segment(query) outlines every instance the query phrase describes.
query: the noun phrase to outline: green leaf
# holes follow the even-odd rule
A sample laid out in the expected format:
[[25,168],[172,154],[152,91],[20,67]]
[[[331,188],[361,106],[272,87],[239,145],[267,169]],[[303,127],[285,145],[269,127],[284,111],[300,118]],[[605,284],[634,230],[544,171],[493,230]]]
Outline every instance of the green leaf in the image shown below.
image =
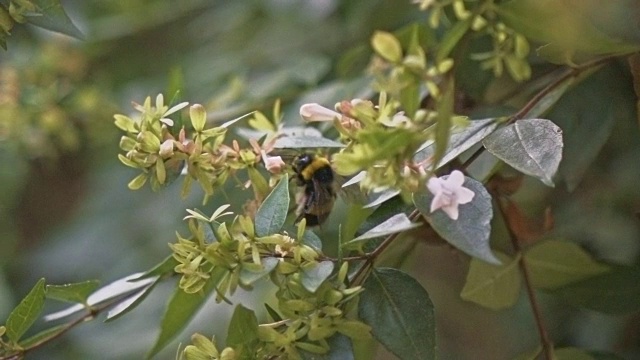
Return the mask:
[[19,345],[24,348],[30,347],[38,343],[43,343],[50,339],[52,339],[58,336],[62,333],[68,330],[68,324],[61,324],[56,326],[46,329],[32,336],[31,336],[24,340],[20,341]]
[[399,63],[402,59],[402,49],[401,45],[399,41],[393,34],[386,32],[380,31],[376,31],[371,39],[371,43],[372,47],[377,54],[388,61],[394,63]]
[[543,350],[541,345],[538,345],[534,350],[527,352],[519,354],[518,356],[513,359],[515,360],[537,360],[542,351]]
[[[469,122],[469,125],[463,129],[451,134],[445,154],[435,168],[438,169],[457,157],[462,153],[483,140],[487,136],[493,132],[497,126],[496,119],[492,118],[488,119],[474,120]],[[433,142],[429,142],[420,150],[414,155],[414,161],[419,162],[427,159],[433,157],[435,149]]]
[[547,289],[554,289],[587,278],[605,273],[609,271],[609,267],[602,264],[596,261],[585,251],[578,245],[573,243],[562,241],[544,241],[527,250],[524,255],[525,260],[529,268],[529,272],[533,285],[538,288]]
[[261,205],[256,214],[255,221],[255,230],[258,237],[266,236],[274,234],[281,230],[285,222],[287,216],[289,204],[289,191],[288,186],[289,180],[286,174],[267,197]]
[[550,187],[554,186],[552,178],[556,173],[562,157],[562,130],[551,121],[544,119],[524,119],[497,130],[482,141],[488,151],[515,169],[523,173],[537,178]]
[[620,356],[610,352],[594,351],[588,351],[588,354],[595,360],[624,360],[624,358]]
[[396,269],[390,268],[375,268],[364,284],[365,290],[362,294],[359,303],[359,316],[366,323],[371,326],[373,336],[390,351],[401,359],[417,359],[422,360],[435,358],[436,340],[434,308],[428,294],[417,281],[408,275]]
[[122,301],[109,310],[106,317],[105,322],[114,320],[129,312],[137,307],[151,292],[159,281],[160,277],[157,277],[155,281],[145,288],[130,296],[126,298]]
[[471,256],[495,264],[501,263],[492,253],[489,244],[489,237],[491,229],[490,223],[493,216],[492,204],[490,195],[481,183],[466,176],[463,186],[473,191],[475,195],[471,202],[459,206],[459,216],[458,220],[453,220],[440,210],[430,213],[430,206],[434,196],[430,192],[414,193],[413,202],[436,232],[450,244]]
[[240,271],[239,278],[240,282],[244,285],[250,285],[261,278],[268,274],[276,267],[279,262],[278,258],[270,257],[265,258],[261,259],[262,269],[259,271],[251,271],[243,267]]
[[140,280],[154,277],[158,276],[162,277],[163,275],[170,274],[174,274],[174,268],[180,263],[171,255],[166,257],[163,261],[159,263],[152,268],[136,278],[131,279],[131,281],[136,281]]
[[79,39],[83,39],[84,37],[82,33],[73,23],[64,10],[59,0],[31,0],[37,7],[35,14],[25,16],[26,21],[31,24],[48,30],[61,33]]
[[400,213],[391,217],[372,229],[348,242],[343,244],[346,245],[367,240],[405,231],[416,228],[423,224],[412,222],[405,213]]
[[333,270],[334,266],[333,261],[323,261],[318,263],[313,262],[308,265],[306,264],[302,266],[301,281],[302,285],[309,291],[313,294],[320,286],[331,274]]
[[640,311],[640,280],[640,267],[629,267],[619,266],[613,268],[611,272],[593,277],[585,280],[562,287],[551,292],[553,294],[572,304],[600,312],[613,315],[626,314]]
[[91,293],[92,293],[99,287],[99,280],[89,280],[84,282],[61,285],[46,285],[46,297],[52,299],[62,301],[80,303],[84,304]]
[[461,293],[461,298],[494,310],[504,309],[513,306],[516,302],[519,295],[521,282],[518,267],[519,256],[513,259],[502,253],[497,252],[496,255],[502,261],[503,265],[493,265],[477,259],[472,259],[466,281]]
[[255,355],[255,350],[252,348],[258,343],[258,322],[254,311],[250,310],[239,304],[236,307],[230,321],[227,335],[226,346],[235,348],[234,349],[239,352],[237,359],[253,359]]
[[177,286],[168,304],[163,316],[160,326],[160,333],[154,345],[146,357],[151,358],[166,346],[180,331],[186,327],[191,319],[206,301],[211,293],[215,288],[227,272],[223,269],[217,267],[211,274],[204,287],[201,293],[189,294],[185,292]]
[[595,358],[593,357],[585,350],[577,348],[573,348],[568,348],[554,349],[554,360],[595,360]]
[[469,17],[467,20],[457,22],[451,29],[447,31],[445,35],[440,42],[438,50],[436,56],[436,62],[438,63],[448,57],[451,52],[458,43],[469,29],[472,23],[473,17]]
[[322,240],[312,231],[306,228],[302,239],[302,243],[313,248],[314,249],[320,251],[322,251]]
[[45,299],[45,280],[41,278],[26,296],[10,314],[6,322],[6,335],[13,343],[17,343],[24,334],[31,326],[39,316],[43,308]]
[[300,351],[301,355],[304,360],[353,360],[354,358],[352,343],[350,338],[341,334],[336,334],[327,339],[329,350],[326,354],[316,354],[304,351]]

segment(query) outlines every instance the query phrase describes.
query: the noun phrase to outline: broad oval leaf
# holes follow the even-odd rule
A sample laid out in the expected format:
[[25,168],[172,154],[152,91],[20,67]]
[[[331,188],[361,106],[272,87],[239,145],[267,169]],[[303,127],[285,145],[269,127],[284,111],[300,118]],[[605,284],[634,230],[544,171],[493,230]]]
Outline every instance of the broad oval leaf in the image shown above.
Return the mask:
[[611,272],[593,277],[555,290],[551,293],[572,304],[600,312],[615,315],[626,314],[640,311],[640,280],[640,267],[627,267],[620,266],[614,267]]
[[513,306],[516,302],[519,295],[521,282],[518,267],[519,257],[512,259],[504,254],[497,252],[496,255],[502,261],[503,265],[496,265],[487,263],[474,258],[471,262],[466,281],[461,293],[461,298],[494,310],[504,309]]
[[401,359],[416,359],[420,360],[435,359],[436,353],[436,341],[434,307],[428,294],[416,280],[408,275],[396,269],[389,268],[374,269],[364,284],[365,290],[359,301],[359,316],[366,323],[371,326],[373,336],[389,350]]
[[525,252],[524,257],[529,269],[529,273],[532,282],[535,287],[545,289],[554,289],[575,282],[597,275],[605,273],[609,271],[609,267],[596,261],[584,250],[579,245],[569,242],[552,240],[540,243],[529,249]]
[[84,37],[82,33],[73,23],[64,10],[59,0],[34,0],[33,2],[37,7],[35,14],[26,16],[26,21],[31,24],[51,31],[57,32],[79,39],[83,39]]
[[333,261],[323,261],[318,263],[314,263],[310,266],[303,266],[301,277],[301,282],[304,287],[309,291],[313,293],[317,290],[320,286],[331,274],[333,270],[334,266]]
[[270,273],[277,265],[279,261],[277,258],[271,257],[262,258],[261,260],[262,269],[259,271],[251,271],[244,268],[240,270],[239,278],[240,282],[244,285],[250,285],[261,278]]
[[245,347],[245,353],[246,351],[246,347],[249,347],[258,340],[258,321],[255,312],[238,303],[230,320],[227,334],[226,345],[234,348]]
[[436,232],[449,243],[469,255],[494,264],[500,264],[499,260],[493,254],[489,245],[489,237],[491,229],[490,222],[493,216],[492,204],[490,195],[481,183],[466,176],[463,186],[473,191],[475,195],[471,202],[459,206],[459,216],[458,220],[453,220],[440,210],[430,213],[430,206],[434,196],[430,192],[414,193],[413,202]]
[[367,232],[343,244],[344,245],[350,244],[355,242],[359,242],[396,233],[406,231],[421,226],[421,224],[412,222],[405,213],[400,213],[391,217]]
[[99,285],[99,280],[89,280],[84,282],[61,285],[46,285],[46,297],[52,299],[69,302],[81,303],[85,303],[90,294],[94,292]]
[[287,175],[285,175],[266,198],[256,213],[255,222],[255,227],[256,235],[259,237],[271,235],[280,231],[285,222],[287,216],[289,205],[289,192],[288,185],[289,181]]
[[557,171],[562,155],[563,144],[562,137],[562,130],[550,120],[542,119],[524,119],[497,130],[482,141],[488,151],[503,161],[521,172],[538,178],[546,185],[553,187],[553,177]]
[[41,278],[30,291],[21,301],[18,305],[9,315],[6,322],[6,335],[12,342],[17,343],[24,334],[31,326],[39,316],[44,305],[45,297],[45,280]]

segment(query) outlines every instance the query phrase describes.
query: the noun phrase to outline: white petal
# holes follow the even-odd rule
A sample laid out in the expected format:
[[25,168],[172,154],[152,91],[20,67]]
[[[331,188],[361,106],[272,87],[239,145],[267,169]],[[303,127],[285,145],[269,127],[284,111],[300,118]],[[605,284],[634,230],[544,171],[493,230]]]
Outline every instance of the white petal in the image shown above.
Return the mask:
[[435,210],[449,206],[451,202],[448,196],[447,196],[442,193],[437,193],[431,203],[430,211],[432,214]]
[[163,94],[161,93],[157,95],[156,100],[156,109],[161,109],[164,105],[164,103]]
[[428,189],[432,194],[437,196],[438,194],[442,192],[442,180],[436,177],[432,177],[428,180],[427,187]]
[[166,118],[161,118],[160,121],[168,126],[172,126],[174,125],[174,121],[172,119]]
[[458,206],[457,204],[453,204],[453,205],[447,206],[440,208],[453,220],[457,220],[459,215]]
[[464,175],[461,171],[457,170],[454,170],[445,181],[446,181],[448,187],[453,190],[453,189],[458,188],[462,186],[464,182]]
[[164,116],[167,116],[176,112],[184,108],[190,104],[187,102],[182,102],[172,107],[168,110],[165,112]]
[[456,199],[459,205],[460,204],[465,204],[471,202],[475,195],[475,193],[471,190],[464,187],[460,187],[460,188],[456,190]]
[[300,114],[303,119],[307,121],[332,121],[336,118],[341,117],[341,114],[329,109],[322,106],[316,103],[309,103],[301,106],[300,110]]

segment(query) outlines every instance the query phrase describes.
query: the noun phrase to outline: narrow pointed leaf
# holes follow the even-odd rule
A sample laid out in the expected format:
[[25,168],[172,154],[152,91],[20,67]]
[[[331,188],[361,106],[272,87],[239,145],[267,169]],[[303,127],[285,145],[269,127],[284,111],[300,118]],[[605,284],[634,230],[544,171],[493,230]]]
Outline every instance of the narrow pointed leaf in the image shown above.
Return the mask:
[[584,250],[579,245],[569,242],[552,240],[543,242],[538,244],[527,251],[524,256],[529,269],[531,280],[535,287],[545,289],[553,289],[588,278],[593,276],[602,274],[609,271],[609,267],[596,261]]
[[519,295],[521,282],[518,267],[519,258],[512,259],[501,253],[496,253],[497,257],[502,261],[503,265],[496,265],[487,263],[476,259],[472,259],[466,281],[461,293],[461,298],[465,300],[473,302],[493,310],[497,310],[513,306],[516,302]]
[[27,295],[9,315],[6,321],[6,335],[12,342],[17,343],[24,334],[31,326],[39,316],[43,308],[45,299],[45,279],[40,279]]
[[85,282],[60,285],[46,285],[46,297],[52,299],[69,302],[81,303],[85,303],[90,294],[94,292],[99,285],[99,280],[90,280]]
[[459,216],[457,220],[452,220],[442,211],[438,210],[432,213],[430,211],[430,206],[434,197],[430,192],[414,193],[413,202],[436,232],[450,244],[471,256],[495,264],[501,263],[493,254],[489,245],[489,237],[491,229],[490,222],[493,216],[492,204],[490,195],[481,183],[466,176],[463,186],[473,191],[476,195],[470,203],[459,205]]
[[506,163],[523,173],[540,179],[544,184],[553,187],[553,177],[557,171],[562,155],[563,142],[562,137],[562,130],[550,120],[542,119],[524,119],[516,122],[503,128],[499,129],[484,139],[483,143],[487,150]]
[[149,270],[139,276],[139,277],[131,279],[131,281],[136,281],[144,279],[158,276],[162,277],[163,275],[170,274],[174,273],[174,268],[179,264],[177,260],[172,256],[170,255],[161,262]]
[[255,222],[255,227],[256,235],[260,237],[274,234],[280,231],[285,222],[287,216],[289,205],[289,201],[288,176],[285,175],[266,198],[256,213]]
[[319,136],[284,136],[276,140],[274,144],[274,148],[279,149],[293,149],[316,148],[343,148],[346,146],[339,142],[326,138]]
[[453,114],[454,107],[455,83],[451,75],[447,79],[442,97],[438,103],[436,120],[435,139],[435,147],[432,161],[433,159],[434,168],[443,158],[449,145],[451,128],[452,123],[451,118]]
[[52,339],[60,335],[62,332],[67,331],[68,324],[62,324],[55,326],[42,331],[19,342],[20,346],[24,348],[30,347],[37,343],[43,343],[48,339]]
[[405,213],[401,213],[393,216],[377,226],[363,234],[344,244],[345,245],[370,239],[384,236],[409,230],[423,225],[419,223],[413,223]]
[[112,308],[108,312],[105,321],[111,321],[116,319],[136,308],[151,292],[159,281],[159,276],[153,283],[134,294],[128,297],[121,302],[117,304]]
[[434,307],[427,293],[417,281],[408,275],[396,269],[388,268],[381,268],[374,270],[364,284],[366,290],[361,296],[359,303],[359,316],[366,323],[371,326],[373,336],[389,350],[401,359],[415,359],[422,360],[435,359],[436,348]]
[[305,351],[301,351],[302,358],[305,360],[351,360],[355,359],[352,343],[350,338],[344,335],[338,333],[326,340],[329,346],[329,351],[324,354],[315,354]]
[[32,15],[26,16],[26,21],[31,24],[51,31],[57,32],[79,39],[83,39],[83,34],[73,23],[64,10],[59,0],[31,0],[37,7],[36,14]]

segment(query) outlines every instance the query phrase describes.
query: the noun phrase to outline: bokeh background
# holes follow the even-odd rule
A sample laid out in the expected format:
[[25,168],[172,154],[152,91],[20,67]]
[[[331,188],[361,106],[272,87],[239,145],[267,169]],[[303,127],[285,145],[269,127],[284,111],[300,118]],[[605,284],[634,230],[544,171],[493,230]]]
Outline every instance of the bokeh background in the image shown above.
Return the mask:
[[[137,174],[117,161],[119,134],[113,123],[113,113],[132,113],[131,101],[142,102],[146,96],[163,92],[168,99],[179,88],[181,99],[205,104],[212,122],[222,122],[256,109],[269,111],[275,99],[283,99],[286,122],[299,124],[298,106],[307,101],[330,106],[337,101],[369,95],[369,80],[364,72],[370,55],[368,41],[374,30],[393,31],[424,16],[408,1],[368,0],[265,0],[208,1],[204,0],[86,0],[62,2],[71,18],[87,37],[82,41],[28,27],[16,27],[9,40],[9,50],[0,53],[0,129],[11,137],[0,137],[0,323],[40,277],[53,285],[99,278],[102,284],[149,268],[169,254],[167,243],[175,241],[175,232],[184,230],[185,208],[198,207],[209,213],[223,202],[242,206],[240,190],[232,187],[202,207],[202,194],[195,185],[189,198],[181,200],[179,183],[153,194],[148,188],[133,192],[125,185]],[[640,204],[640,135],[635,117],[632,83],[624,62],[612,66],[605,78],[623,108],[608,128],[591,130],[605,132],[603,150],[594,154],[595,161],[574,193],[559,188],[552,193],[534,180],[526,179],[526,190],[517,197],[532,214],[540,213],[542,200],[554,199],[558,234],[586,245],[601,258],[628,265],[637,264],[640,233],[638,218],[628,214]],[[524,295],[513,309],[496,312],[459,300],[469,260],[447,246],[416,241],[406,245],[413,249],[402,266],[418,278],[431,295],[437,311],[439,348],[443,359],[506,359],[535,348],[538,342],[529,305]],[[165,281],[132,313],[112,322],[93,321],[79,327],[58,340],[28,356],[32,359],[139,359],[152,347],[165,303],[176,284]],[[640,318],[631,316],[608,316],[571,307],[541,293],[546,323],[559,344],[583,346],[593,350],[614,350],[628,358],[640,355]],[[188,335],[197,331],[224,339],[225,326],[233,307],[209,302],[181,337],[157,357],[173,359],[179,342],[188,342]],[[559,116],[571,112],[579,116],[590,111],[570,97],[559,105]],[[572,97],[598,96],[603,87],[596,82]],[[261,302],[242,292],[233,299],[257,309]],[[19,106],[7,106],[5,100],[19,98]],[[393,358],[380,348],[378,359]],[[51,303],[46,311],[58,310],[63,305]]]

